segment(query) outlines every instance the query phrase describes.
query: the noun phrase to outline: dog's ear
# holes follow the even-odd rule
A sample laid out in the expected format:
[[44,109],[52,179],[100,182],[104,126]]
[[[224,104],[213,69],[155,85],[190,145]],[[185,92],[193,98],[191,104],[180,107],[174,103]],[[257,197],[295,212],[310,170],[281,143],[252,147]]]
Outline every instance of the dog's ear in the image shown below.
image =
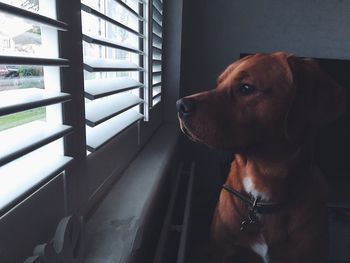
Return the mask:
[[290,102],[290,106],[286,118],[286,137],[292,140],[306,136],[315,134],[319,128],[333,121],[346,111],[347,95],[345,89],[338,84],[326,73],[320,67],[313,59],[302,59],[290,54],[286,59],[292,74],[294,94]]

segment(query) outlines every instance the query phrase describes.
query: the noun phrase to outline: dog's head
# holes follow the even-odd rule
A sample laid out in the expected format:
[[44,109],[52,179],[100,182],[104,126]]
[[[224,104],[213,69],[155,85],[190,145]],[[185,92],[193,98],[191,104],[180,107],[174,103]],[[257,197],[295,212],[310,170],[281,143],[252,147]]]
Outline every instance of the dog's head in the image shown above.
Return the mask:
[[308,59],[303,59],[281,52],[270,54],[259,54],[248,56],[233,63],[220,75],[215,89],[185,97],[177,101],[178,114],[182,131],[193,140],[203,143],[213,148],[236,150],[261,144],[269,144],[279,140],[291,142],[298,142],[313,135],[322,126],[334,120],[345,110],[346,96],[345,91],[326,74],[322,70],[315,61]]

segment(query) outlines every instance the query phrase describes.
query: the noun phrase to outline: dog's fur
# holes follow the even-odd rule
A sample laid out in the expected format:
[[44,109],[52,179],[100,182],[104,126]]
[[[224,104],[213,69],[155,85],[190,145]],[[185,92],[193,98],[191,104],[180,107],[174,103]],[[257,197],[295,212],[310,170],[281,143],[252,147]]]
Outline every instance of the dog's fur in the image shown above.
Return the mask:
[[[345,110],[346,96],[344,90],[322,71],[315,61],[308,59],[303,59],[281,52],[270,54],[259,54],[248,56],[231,64],[219,77],[216,89],[186,97],[178,101],[179,116],[181,128],[192,140],[206,144],[210,147],[233,151],[235,155],[226,183],[235,189],[247,195],[260,198],[264,201],[283,202],[283,207],[275,213],[259,215],[262,228],[257,234],[251,234],[240,231],[240,224],[243,218],[247,216],[248,208],[241,200],[224,190],[221,192],[212,223],[212,236],[217,252],[212,262],[244,262],[319,263],[327,261],[328,239],[326,200],[327,189],[322,175],[313,162],[312,152],[313,148],[313,140],[318,130],[324,125],[334,120]],[[241,88],[244,83],[254,87],[253,92],[244,93]]]

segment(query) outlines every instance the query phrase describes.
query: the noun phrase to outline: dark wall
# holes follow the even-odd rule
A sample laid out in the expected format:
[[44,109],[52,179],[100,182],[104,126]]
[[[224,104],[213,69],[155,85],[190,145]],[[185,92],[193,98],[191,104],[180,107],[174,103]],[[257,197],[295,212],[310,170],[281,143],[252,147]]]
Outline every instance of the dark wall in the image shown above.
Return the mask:
[[164,0],[164,19],[163,23],[164,31],[163,54],[163,76],[164,102],[164,121],[169,122],[177,122],[177,114],[175,106],[176,101],[179,97],[180,81],[181,48],[182,22],[182,16],[183,0]]
[[294,53],[300,56],[328,58],[350,58],[350,1],[340,0],[260,0],[193,0],[184,2],[183,44],[181,95],[185,95],[202,90],[213,88],[218,74],[224,70],[226,66],[238,58],[240,53],[248,53],[282,51]]

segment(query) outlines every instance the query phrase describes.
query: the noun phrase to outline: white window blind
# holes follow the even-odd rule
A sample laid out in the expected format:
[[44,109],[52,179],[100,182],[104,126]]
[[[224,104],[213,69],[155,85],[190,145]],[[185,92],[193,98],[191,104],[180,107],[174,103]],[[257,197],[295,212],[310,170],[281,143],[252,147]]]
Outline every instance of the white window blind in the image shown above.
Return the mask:
[[68,25],[56,19],[56,9],[54,0],[1,0],[0,5],[0,155],[0,215],[15,205],[22,199],[56,175],[63,171],[72,158],[64,156],[63,137],[72,132],[72,127],[62,124],[62,104],[72,99],[70,94],[61,92],[60,81],[60,67],[70,67],[70,60],[58,57],[58,31],[68,31]]
[[151,106],[153,107],[158,104],[161,100],[162,88],[162,44],[163,32],[162,28],[163,24],[162,25],[163,17],[163,5],[162,0],[152,0],[152,4],[150,10],[151,23],[150,24],[150,32],[152,32],[150,36],[151,57],[150,64],[150,72],[151,90],[150,94]]
[[145,49],[145,16],[146,5],[143,1],[131,0],[82,0],[82,19],[84,63],[84,79],[87,147],[88,151],[93,152],[100,148],[121,132],[133,124],[144,118],[147,113],[146,107],[142,107],[145,102]]

